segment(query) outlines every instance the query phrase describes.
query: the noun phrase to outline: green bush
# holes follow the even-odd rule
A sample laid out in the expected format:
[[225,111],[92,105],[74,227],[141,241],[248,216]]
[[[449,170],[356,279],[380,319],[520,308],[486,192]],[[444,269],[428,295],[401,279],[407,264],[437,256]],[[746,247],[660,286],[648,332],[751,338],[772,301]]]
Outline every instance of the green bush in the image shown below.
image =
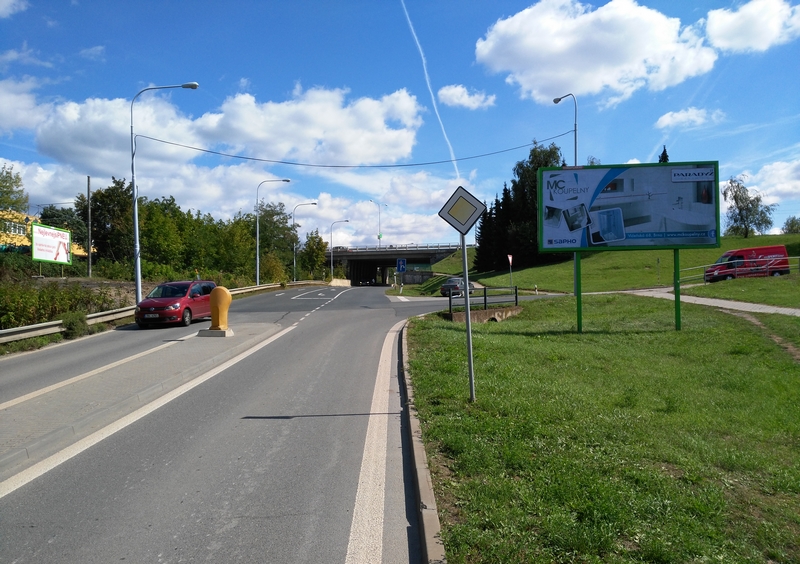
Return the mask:
[[79,311],[74,311],[63,313],[61,321],[65,329],[64,336],[68,339],[74,339],[89,334],[90,330],[89,325],[88,325],[85,312]]

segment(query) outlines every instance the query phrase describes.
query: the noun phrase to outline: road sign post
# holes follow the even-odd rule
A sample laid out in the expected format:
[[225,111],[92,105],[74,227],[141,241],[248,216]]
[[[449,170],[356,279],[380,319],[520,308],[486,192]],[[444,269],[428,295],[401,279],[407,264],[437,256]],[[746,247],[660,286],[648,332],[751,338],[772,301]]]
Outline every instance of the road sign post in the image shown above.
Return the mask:
[[476,401],[471,326],[470,298],[469,287],[467,254],[465,236],[485,211],[487,207],[463,188],[460,185],[440,211],[439,215],[460,233],[464,286],[463,297],[464,295],[469,376],[470,392],[470,402]]

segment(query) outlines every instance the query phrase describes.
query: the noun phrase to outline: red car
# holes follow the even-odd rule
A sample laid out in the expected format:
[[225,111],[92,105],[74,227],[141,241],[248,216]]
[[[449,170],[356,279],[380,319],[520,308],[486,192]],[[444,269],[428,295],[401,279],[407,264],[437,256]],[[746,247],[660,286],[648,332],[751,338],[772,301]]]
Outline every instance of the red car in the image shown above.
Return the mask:
[[151,325],[178,324],[189,326],[194,318],[211,317],[210,302],[210,293],[216,286],[213,281],[192,280],[192,281],[169,282],[158,285],[143,300],[137,304],[135,312],[135,321],[140,328],[145,328]]

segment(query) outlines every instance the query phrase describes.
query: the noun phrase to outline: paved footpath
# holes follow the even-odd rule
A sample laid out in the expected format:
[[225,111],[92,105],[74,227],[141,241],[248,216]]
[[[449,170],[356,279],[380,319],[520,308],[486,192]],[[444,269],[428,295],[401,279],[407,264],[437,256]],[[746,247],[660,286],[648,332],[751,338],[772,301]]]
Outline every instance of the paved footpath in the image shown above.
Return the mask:
[[[681,303],[691,303],[731,310],[759,313],[779,314],[800,317],[800,309],[773,306],[728,300],[705,298],[681,294],[680,299]],[[666,299],[674,301],[675,297],[670,288],[651,288],[653,289],[631,290],[623,293]]]
[[[194,334],[167,343],[45,389],[0,404],[0,481],[111,423],[198,376],[220,365],[268,338],[280,330],[279,325],[259,323],[237,324],[234,336],[226,338],[198,337]],[[191,366],[175,361],[174,358],[192,358]]]

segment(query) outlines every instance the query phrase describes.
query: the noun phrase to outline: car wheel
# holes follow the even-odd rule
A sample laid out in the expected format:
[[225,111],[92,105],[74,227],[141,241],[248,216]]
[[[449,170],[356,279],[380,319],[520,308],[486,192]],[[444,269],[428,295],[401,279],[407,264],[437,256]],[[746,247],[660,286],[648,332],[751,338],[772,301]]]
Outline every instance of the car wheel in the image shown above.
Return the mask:
[[777,271],[773,273],[773,276],[777,277],[781,275],[782,274],[778,271]]
[[731,275],[727,275],[725,278],[725,280],[732,280],[733,278],[733,276]]
[[139,329],[146,329],[149,327],[148,324],[145,323],[140,321],[138,321],[136,322]]
[[187,327],[191,325],[192,319],[192,313],[190,309],[186,308],[185,310],[184,308],[183,314],[181,320],[182,325]]

